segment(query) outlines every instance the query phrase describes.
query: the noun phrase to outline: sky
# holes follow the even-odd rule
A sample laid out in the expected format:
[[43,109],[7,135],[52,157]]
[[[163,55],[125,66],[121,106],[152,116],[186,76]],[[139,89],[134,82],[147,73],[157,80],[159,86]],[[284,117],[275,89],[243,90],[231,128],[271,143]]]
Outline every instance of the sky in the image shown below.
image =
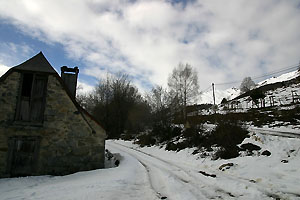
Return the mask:
[[[80,70],[79,83],[82,92],[88,92],[103,78],[108,74],[126,73],[141,92],[146,92],[156,85],[167,86],[168,77],[174,68],[180,63],[188,63],[198,72],[199,84],[202,91],[215,83],[217,88],[238,87],[244,77],[249,76],[254,78],[286,69],[288,70],[299,64],[300,58],[300,0],[250,0],[198,0],[63,0],[0,0],[0,75],[10,68],[21,63],[42,51],[53,67],[60,73],[60,67],[65,65],[69,67],[78,66]],[[229,85],[219,83],[235,82]]]

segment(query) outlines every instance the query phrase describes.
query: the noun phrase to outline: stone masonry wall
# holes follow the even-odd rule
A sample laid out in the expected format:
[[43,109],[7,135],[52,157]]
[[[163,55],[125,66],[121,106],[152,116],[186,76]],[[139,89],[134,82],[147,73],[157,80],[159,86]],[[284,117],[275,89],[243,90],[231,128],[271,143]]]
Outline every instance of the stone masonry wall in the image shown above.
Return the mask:
[[[18,84],[14,84],[19,76],[17,75],[7,77],[7,80],[2,84],[0,84],[0,101],[6,101],[7,106],[0,106],[0,113],[6,112],[5,116],[0,115],[0,176],[5,173],[7,156],[7,143],[8,137],[17,135],[28,136],[41,136],[40,149],[38,159],[37,171],[35,175],[44,174],[62,175],[84,170],[90,170],[104,167],[104,159],[105,131],[88,117],[78,110],[71,100],[62,86],[55,76],[51,75],[48,78],[46,104],[43,126],[20,125],[13,122],[13,117],[15,111],[18,87]],[[14,86],[10,101],[6,100],[1,96],[2,88],[6,88],[9,84]]]
[[17,102],[17,97],[19,85],[20,78],[20,74],[16,72],[13,72],[3,82],[0,82],[0,177],[6,174],[7,163],[7,157],[8,145],[6,133],[6,128],[9,124],[14,118],[15,111]]

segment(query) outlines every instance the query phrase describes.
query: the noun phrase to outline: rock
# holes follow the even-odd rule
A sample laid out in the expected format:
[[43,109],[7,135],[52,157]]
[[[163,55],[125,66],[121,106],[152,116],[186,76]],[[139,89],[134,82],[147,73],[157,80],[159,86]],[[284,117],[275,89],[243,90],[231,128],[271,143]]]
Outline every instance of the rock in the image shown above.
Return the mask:
[[250,143],[245,143],[247,144],[242,144],[241,147],[242,150],[247,150],[251,152],[255,150],[257,150],[255,151],[262,150],[260,149],[262,148],[257,145]]
[[270,156],[271,154],[271,152],[267,150],[266,150],[262,152],[261,155]]
[[235,164],[231,163],[225,163],[227,164],[222,164],[219,168],[219,170],[225,171],[223,170],[228,169]]
[[214,174],[209,174],[203,171],[199,171],[199,173],[203,174],[202,175],[211,177],[216,178],[216,175]]

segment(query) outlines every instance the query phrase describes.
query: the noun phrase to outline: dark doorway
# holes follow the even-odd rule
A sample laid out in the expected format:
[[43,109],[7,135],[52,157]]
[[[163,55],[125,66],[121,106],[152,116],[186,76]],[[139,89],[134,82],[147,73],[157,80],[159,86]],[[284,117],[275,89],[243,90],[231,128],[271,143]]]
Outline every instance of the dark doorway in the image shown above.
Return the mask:
[[13,177],[24,176],[34,175],[36,171],[38,156],[40,140],[39,137],[35,137],[22,136],[18,137],[13,137],[9,139],[9,154],[8,166],[10,174]]

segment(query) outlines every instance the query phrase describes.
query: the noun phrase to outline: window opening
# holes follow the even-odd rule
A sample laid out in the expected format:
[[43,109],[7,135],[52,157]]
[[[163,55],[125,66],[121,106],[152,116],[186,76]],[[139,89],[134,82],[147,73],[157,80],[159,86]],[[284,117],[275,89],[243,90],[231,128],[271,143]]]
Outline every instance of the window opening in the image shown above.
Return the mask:
[[37,74],[33,74],[25,73],[22,75],[21,90],[18,105],[16,120],[20,121],[35,122],[42,122],[43,120],[44,109],[45,103],[45,98],[47,82],[47,76]]
[[30,97],[31,93],[33,78],[33,74],[24,74],[23,77],[22,86],[22,90],[21,95],[24,97]]

